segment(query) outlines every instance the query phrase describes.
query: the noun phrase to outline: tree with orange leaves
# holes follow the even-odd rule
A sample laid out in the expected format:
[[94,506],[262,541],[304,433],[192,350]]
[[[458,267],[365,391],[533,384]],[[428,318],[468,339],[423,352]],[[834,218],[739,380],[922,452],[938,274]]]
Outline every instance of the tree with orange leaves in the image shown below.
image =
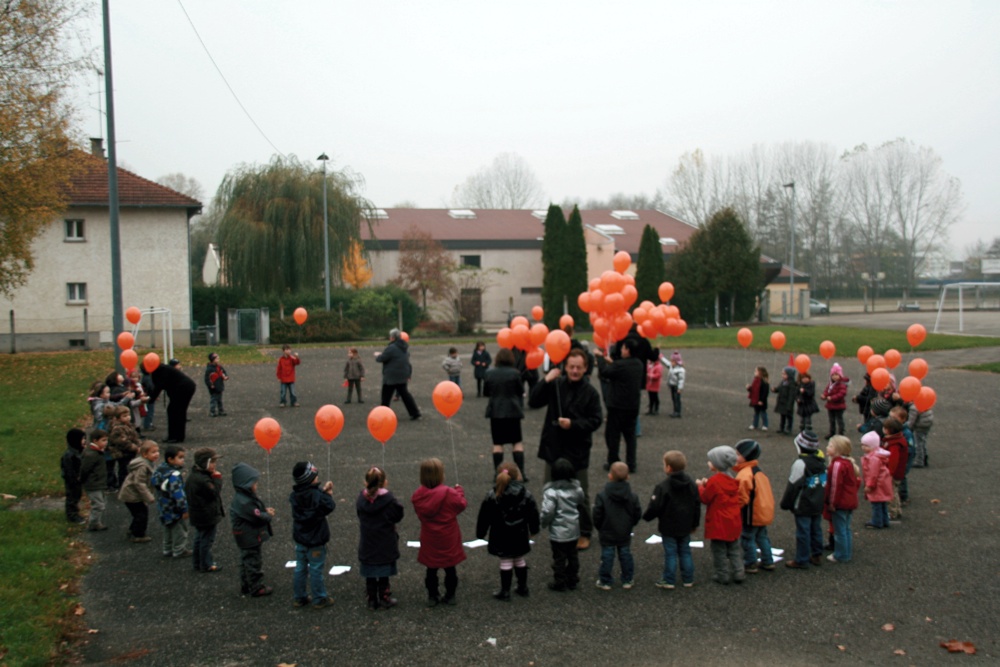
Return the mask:
[[360,289],[366,286],[371,280],[373,273],[369,266],[367,261],[363,254],[361,243],[354,242],[344,260],[342,272],[341,276],[344,283],[356,289]]

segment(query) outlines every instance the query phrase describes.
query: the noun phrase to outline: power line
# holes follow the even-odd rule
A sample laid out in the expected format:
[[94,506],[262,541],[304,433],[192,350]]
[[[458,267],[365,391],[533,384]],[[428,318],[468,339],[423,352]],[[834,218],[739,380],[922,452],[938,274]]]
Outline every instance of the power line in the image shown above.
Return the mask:
[[235,100],[246,116],[264,139],[279,154],[286,158],[284,153],[275,146],[244,105],[233,88],[229,83],[221,69],[216,62],[202,38],[191,18],[187,12],[181,0],[177,0],[178,4],[188,21],[193,31],[206,54]]

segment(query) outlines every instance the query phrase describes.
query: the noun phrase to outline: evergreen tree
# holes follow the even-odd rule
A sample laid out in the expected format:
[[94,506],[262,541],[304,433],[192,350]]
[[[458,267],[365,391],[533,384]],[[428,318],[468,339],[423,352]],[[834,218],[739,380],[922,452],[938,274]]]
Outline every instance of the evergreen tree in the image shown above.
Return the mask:
[[[564,269],[561,273],[562,281],[561,292],[565,295],[568,306],[568,312],[573,318],[575,323],[580,326],[590,322],[577,303],[578,294],[588,290],[587,254],[581,215],[578,206],[575,205],[566,225],[564,243],[562,244],[564,260]],[[562,314],[561,298],[557,313]]]
[[550,204],[544,224],[544,232],[542,244],[543,281],[542,290],[542,305],[545,312],[544,322],[551,328],[558,327],[558,320],[562,310],[562,295],[561,291],[562,274],[565,270],[564,266],[564,235],[566,223],[562,209],[554,204]]
[[659,233],[650,225],[646,225],[641,238],[635,276],[636,283],[635,285],[638,292],[637,302],[648,300],[655,303],[659,302],[658,291],[659,285],[666,280],[666,271],[663,257],[662,246],[659,241]]

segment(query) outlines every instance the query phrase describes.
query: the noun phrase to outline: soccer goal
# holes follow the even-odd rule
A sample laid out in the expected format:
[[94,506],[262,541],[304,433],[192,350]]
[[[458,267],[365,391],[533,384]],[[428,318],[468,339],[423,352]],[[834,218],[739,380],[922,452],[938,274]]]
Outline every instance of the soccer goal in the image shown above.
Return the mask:
[[[174,356],[174,351],[172,315],[170,308],[150,307],[141,309],[142,316],[138,323],[133,326],[132,333],[138,344],[141,335],[144,339],[148,339],[147,343],[152,350],[158,347],[157,335],[157,319],[159,315],[160,333],[162,338],[163,352],[162,362],[165,363]],[[144,323],[148,327],[143,334],[143,327]]]
[[[933,332],[939,334],[943,310],[949,298],[949,291],[957,292],[958,326],[958,333],[964,333],[964,312],[968,306],[973,310],[1000,308],[1000,282],[961,282],[942,285]],[[967,298],[972,300],[971,307],[966,304]]]

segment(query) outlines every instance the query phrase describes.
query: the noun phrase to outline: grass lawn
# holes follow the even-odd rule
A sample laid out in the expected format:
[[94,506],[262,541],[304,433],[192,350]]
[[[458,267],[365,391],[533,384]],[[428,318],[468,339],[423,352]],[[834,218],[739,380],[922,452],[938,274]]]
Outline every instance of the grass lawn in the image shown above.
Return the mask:
[[[4,418],[0,426],[0,493],[19,497],[63,496],[58,462],[65,447],[64,434],[71,427],[89,422],[86,398],[90,383],[107,375],[113,362],[110,351],[0,355],[0,403],[4,408]],[[12,500],[0,502],[0,535],[5,536],[0,558],[0,664],[13,666],[44,665],[60,662],[59,648],[73,624],[75,581],[82,573],[78,536],[80,529],[66,524],[62,511],[12,511]],[[753,327],[753,349],[771,350],[770,333],[780,330],[786,335],[785,353],[817,353],[821,341],[832,340],[841,355],[853,356],[860,345],[869,345],[880,353],[892,347],[909,354],[905,332],[835,327],[770,326]],[[737,327],[722,329],[692,329],[676,341],[664,337],[652,343],[662,348],[737,348]],[[918,350],[939,350],[1000,345],[1000,339],[930,334]],[[214,346],[226,365],[274,363],[269,348]],[[204,366],[208,347],[177,349],[176,355],[186,367]],[[471,351],[475,339],[486,340],[490,348],[496,344],[493,335],[458,339],[437,338],[413,341],[434,344],[454,343]],[[1000,373],[1000,364],[986,364],[970,368]],[[357,344],[373,346],[373,340]]]
[[971,365],[962,367],[963,369],[983,372],[1000,373],[1000,363],[985,363],[983,364]]

